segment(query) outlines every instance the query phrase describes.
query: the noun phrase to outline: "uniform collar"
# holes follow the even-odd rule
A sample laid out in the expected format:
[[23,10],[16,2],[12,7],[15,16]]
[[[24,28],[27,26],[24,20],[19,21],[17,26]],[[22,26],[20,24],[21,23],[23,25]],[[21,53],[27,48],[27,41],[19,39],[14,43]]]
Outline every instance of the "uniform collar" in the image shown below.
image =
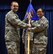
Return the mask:
[[15,11],[14,13],[12,9],[11,11],[12,13],[16,14]]
[[41,19],[44,19],[46,17],[44,16],[43,15]]

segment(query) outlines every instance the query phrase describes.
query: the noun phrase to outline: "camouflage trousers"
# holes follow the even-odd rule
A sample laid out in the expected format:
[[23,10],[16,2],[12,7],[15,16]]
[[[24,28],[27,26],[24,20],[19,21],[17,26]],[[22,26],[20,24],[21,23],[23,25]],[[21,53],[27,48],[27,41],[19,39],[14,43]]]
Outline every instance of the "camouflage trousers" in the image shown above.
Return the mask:
[[[46,54],[47,49],[46,45],[41,43],[42,44],[37,43],[33,43],[33,41],[30,41],[30,54]],[[29,44],[25,43],[25,53],[23,54],[28,54],[28,45]]]
[[20,54],[20,43],[18,42],[10,41],[6,41],[6,45],[8,52],[8,54]]
[[46,54],[47,49],[46,45],[42,44],[34,43],[33,45],[32,54]]

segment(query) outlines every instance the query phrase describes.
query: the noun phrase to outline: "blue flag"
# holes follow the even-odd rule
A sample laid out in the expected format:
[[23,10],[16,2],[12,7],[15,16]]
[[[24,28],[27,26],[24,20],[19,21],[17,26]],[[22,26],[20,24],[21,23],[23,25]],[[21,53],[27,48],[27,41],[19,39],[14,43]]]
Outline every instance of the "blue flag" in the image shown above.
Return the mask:
[[29,13],[30,12],[32,16],[31,20],[36,20],[34,21],[38,20],[39,20],[39,19],[31,3],[30,3],[27,9],[24,19],[27,18],[27,13]]

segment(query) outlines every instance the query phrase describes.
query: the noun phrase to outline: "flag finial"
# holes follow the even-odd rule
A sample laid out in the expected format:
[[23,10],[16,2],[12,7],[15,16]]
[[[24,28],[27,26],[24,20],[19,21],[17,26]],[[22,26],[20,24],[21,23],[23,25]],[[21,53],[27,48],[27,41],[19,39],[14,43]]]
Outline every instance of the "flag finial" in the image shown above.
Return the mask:
[[30,3],[32,3],[32,0],[30,0]]

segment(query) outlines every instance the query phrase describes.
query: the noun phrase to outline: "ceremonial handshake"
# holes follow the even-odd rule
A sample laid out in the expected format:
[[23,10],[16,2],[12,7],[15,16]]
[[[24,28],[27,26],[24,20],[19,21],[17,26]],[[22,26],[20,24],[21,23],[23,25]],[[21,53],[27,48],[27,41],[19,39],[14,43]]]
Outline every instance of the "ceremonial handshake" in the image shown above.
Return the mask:
[[[5,39],[6,45],[8,52],[8,54],[20,54],[20,28],[23,28],[23,32],[24,31],[22,35],[22,40],[24,43],[24,47],[25,51],[24,49],[25,53],[26,54],[27,54],[28,50],[27,49],[28,42],[27,44],[28,38],[28,31],[30,31],[30,45],[31,43],[30,48],[30,54],[46,54],[47,38],[47,36],[46,32],[48,28],[48,20],[45,18],[43,10],[40,8],[37,10],[37,15],[39,18],[39,20],[35,21],[36,20],[31,20],[31,19],[33,16],[32,17],[33,13],[34,12],[31,12],[27,13],[27,18],[22,21],[20,20],[18,15],[15,13],[17,12],[19,8],[19,4],[15,1],[14,0],[11,4],[11,10],[6,14],[5,19]],[[27,24],[26,22],[27,20]]]

